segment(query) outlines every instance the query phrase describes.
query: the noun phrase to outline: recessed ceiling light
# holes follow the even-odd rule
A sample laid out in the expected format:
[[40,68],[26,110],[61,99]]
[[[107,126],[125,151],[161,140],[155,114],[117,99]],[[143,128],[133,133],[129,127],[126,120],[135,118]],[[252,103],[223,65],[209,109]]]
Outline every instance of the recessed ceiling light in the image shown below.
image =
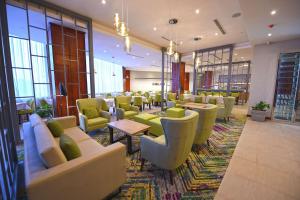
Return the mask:
[[105,53],[108,51],[106,50],[102,51]]
[[271,37],[272,35],[272,33],[268,33],[268,37]]
[[234,56],[237,56],[239,54],[235,53]]
[[153,30],[156,31],[157,31],[157,27],[153,27]]
[[217,32],[213,35],[218,36],[218,33]]
[[147,52],[146,55],[149,56],[151,54]]
[[134,55],[133,57],[132,55],[132,59],[135,59]]
[[198,10],[197,8],[195,11],[196,14],[199,14],[200,12],[199,8]]
[[102,0],[101,2],[104,6],[106,4],[106,0]]
[[118,48],[121,46],[118,44],[115,46]]
[[244,59],[244,57],[241,57],[241,59]]
[[278,12],[276,10],[272,10],[270,13],[272,15],[274,15]]
[[183,41],[180,41],[180,45],[184,44],[183,43]]

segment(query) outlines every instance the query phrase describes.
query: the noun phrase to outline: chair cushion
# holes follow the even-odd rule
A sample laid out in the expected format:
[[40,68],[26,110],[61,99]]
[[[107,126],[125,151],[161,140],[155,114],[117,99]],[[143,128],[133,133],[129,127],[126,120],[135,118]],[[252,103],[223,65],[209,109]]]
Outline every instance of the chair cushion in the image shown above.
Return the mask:
[[87,156],[85,155],[91,154],[97,151],[104,149],[105,147],[101,145],[93,139],[89,138],[88,140],[85,140],[78,143],[78,145],[80,149],[82,156]]
[[96,117],[98,118],[88,119],[88,124],[89,128],[91,126],[96,126],[96,125],[108,123],[108,119],[100,117]]
[[217,103],[217,99],[215,98],[209,98],[208,102],[209,104],[213,104],[216,105]]
[[65,134],[71,137],[74,141],[78,143],[78,142],[86,140],[90,138],[88,135],[79,128],[77,127],[71,127],[73,128],[69,128],[64,130],[64,134]]
[[93,119],[99,117],[99,112],[97,108],[84,108],[83,110],[83,114],[89,119]]
[[124,109],[126,111],[130,111],[130,105],[126,103],[121,103],[119,104],[120,108]]
[[55,120],[50,120],[47,122],[47,126],[51,132],[54,137],[59,137],[64,133],[64,129],[63,128],[59,122]]
[[195,96],[194,98],[194,102],[197,103],[203,103],[203,99],[202,96]]
[[39,124],[34,127],[34,133],[36,142],[37,150],[39,154],[42,161],[47,168],[50,168],[63,163],[67,161],[63,153],[58,145],[55,141],[55,140],[50,131],[45,124]]
[[145,113],[143,113],[141,114],[136,115],[132,118],[136,121],[144,124],[148,124],[149,119],[150,120],[159,117],[156,115]]
[[181,108],[169,108],[169,110],[168,108],[166,112],[167,116],[167,117],[180,118],[184,117],[185,115],[185,110]]
[[151,120],[149,120],[148,124],[150,127],[149,132],[154,135],[159,136],[163,135],[164,132],[163,131],[162,125],[161,124],[160,117],[156,118]]
[[68,161],[79,157],[81,156],[81,152],[80,149],[74,140],[69,136],[65,134],[64,134],[60,136],[60,147]]
[[133,111],[125,111],[124,116],[125,118],[130,117],[131,117],[138,114],[137,112]]

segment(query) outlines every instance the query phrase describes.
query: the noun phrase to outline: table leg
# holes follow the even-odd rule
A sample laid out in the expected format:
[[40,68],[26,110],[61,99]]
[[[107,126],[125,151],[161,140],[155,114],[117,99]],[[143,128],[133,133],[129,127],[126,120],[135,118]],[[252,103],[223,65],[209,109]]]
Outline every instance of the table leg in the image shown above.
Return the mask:
[[130,155],[131,154],[133,153],[132,146],[132,137],[129,135],[127,135],[127,151]]
[[145,132],[144,130],[144,135],[148,135],[148,130],[146,130]]
[[110,138],[110,143],[112,144],[114,142],[113,137],[113,128],[109,127],[107,128],[109,128]]

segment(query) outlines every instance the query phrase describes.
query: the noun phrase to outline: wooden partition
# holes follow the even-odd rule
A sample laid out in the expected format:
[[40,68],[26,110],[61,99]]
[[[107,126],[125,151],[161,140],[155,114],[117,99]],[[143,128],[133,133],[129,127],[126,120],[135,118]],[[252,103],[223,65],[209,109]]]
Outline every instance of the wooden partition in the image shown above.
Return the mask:
[[[88,97],[87,84],[86,56],[85,43],[85,34],[86,33],[59,25],[51,23],[51,34],[53,57],[54,70],[54,74],[56,97],[56,116],[60,116],[73,115],[78,116],[76,105],[76,99]],[[60,81],[64,84],[67,90],[68,96],[64,97],[60,96],[59,85]]]
[[123,66],[123,91],[126,92],[126,91],[129,92],[130,90],[130,70],[126,70],[125,66],[124,68]]
[[172,63],[172,92],[176,92],[176,94],[179,90],[181,94],[182,93],[184,92],[185,78],[185,63],[183,62],[179,63]]

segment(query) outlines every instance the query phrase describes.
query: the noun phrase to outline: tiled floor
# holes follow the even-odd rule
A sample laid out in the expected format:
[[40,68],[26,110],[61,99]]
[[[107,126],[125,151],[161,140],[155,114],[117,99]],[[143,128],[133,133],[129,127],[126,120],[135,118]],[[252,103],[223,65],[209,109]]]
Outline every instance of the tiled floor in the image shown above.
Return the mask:
[[259,122],[255,122],[250,119],[248,119],[233,156],[217,194],[214,200],[255,200],[279,200],[300,199],[300,126],[295,126],[269,121],[263,123]]

